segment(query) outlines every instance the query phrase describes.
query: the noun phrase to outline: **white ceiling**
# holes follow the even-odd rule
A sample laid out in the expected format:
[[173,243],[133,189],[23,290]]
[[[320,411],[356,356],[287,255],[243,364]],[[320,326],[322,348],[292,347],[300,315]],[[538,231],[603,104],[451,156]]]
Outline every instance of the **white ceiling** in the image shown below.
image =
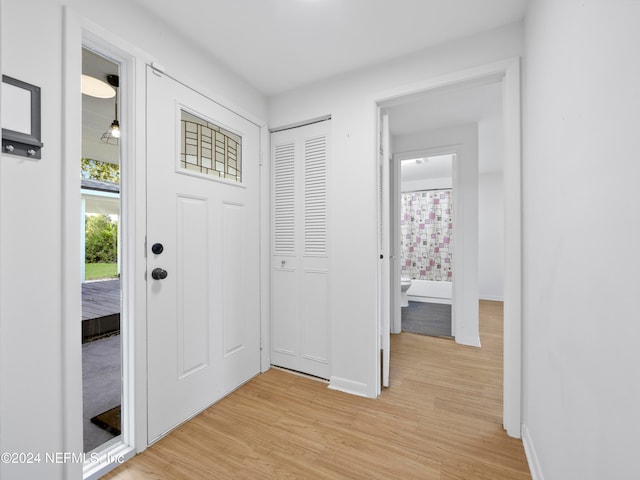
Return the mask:
[[[115,98],[104,99],[92,97],[87,95],[82,95],[82,153],[83,157],[114,163],[119,163],[119,150],[118,146],[103,143],[100,139],[115,118]],[[83,73],[106,82],[107,74],[118,74],[118,65],[86,49],[83,49]]]
[[[189,41],[245,79],[266,95],[272,95],[313,82],[416,52],[453,39],[470,35],[522,19],[528,0],[208,0],[182,0],[178,2],[159,2],[155,0],[133,0]],[[393,134],[400,135],[455,124],[471,122],[490,111],[492,92],[438,92],[436,96],[412,99],[404,104],[389,106],[392,116],[391,129]],[[100,137],[114,118],[114,99],[96,99],[83,95],[83,156],[113,162],[118,162],[118,148],[100,142]],[[118,66],[86,50],[83,54],[83,72],[104,80],[108,73],[117,73]]]
[[[390,132],[396,140],[400,137],[417,135],[440,129],[482,122],[486,127],[485,131],[490,137],[480,139],[488,141],[480,147],[479,168],[480,173],[502,171],[501,137],[502,115],[502,83],[496,78],[489,78],[480,82],[452,88],[446,88],[402,98],[382,110],[389,115]],[[449,177],[451,173],[446,174],[447,162],[432,160],[419,164],[403,162],[402,181]]]
[[389,125],[390,133],[394,136],[410,135],[427,131],[479,122],[488,119],[499,118],[502,114],[502,82],[492,80],[491,83],[444,89],[406,98],[384,109],[389,115],[390,121]]
[[133,0],[177,32],[248,81],[266,95],[272,95],[326,78],[416,52],[452,40],[521,20],[528,0],[208,0],[184,0],[173,2],[150,0]]
[[451,179],[453,164],[452,155],[440,155],[426,158],[422,158],[420,163],[415,162],[413,159],[402,161],[401,166],[401,182],[414,181],[428,179]]

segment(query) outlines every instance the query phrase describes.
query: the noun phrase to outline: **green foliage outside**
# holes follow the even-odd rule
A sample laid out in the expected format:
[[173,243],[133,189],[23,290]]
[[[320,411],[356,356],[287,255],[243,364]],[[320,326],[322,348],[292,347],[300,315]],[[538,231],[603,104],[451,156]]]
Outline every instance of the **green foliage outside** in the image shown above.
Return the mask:
[[89,179],[109,182],[119,184],[120,182],[120,170],[119,165],[110,163],[87,158],[81,158],[81,169],[82,177]]
[[[117,255],[118,225],[112,221],[108,215],[86,215],[85,220],[85,280],[117,277]],[[81,174],[83,178],[120,184],[120,170],[119,165],[87,158],[81,158]]]
[[93,280],[100,279],[118,277],[117,268],[117,263],[85,263],[85,280]]
[[105,215],[99,215],[91,216],[87,215],[85,225],[85,263],[113,263],[117,262],[117,250],[118,228],[117,224],[112,222],[109,216]]

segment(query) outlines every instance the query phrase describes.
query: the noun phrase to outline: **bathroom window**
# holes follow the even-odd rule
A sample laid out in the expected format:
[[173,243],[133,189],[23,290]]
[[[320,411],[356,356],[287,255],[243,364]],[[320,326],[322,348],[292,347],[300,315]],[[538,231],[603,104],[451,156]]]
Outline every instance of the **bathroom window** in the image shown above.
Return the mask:
[[238,135],[192,114],[183,110],[181,110],[181,138],[180,167],[185,170],[237,182],[242,182],[242,138]]

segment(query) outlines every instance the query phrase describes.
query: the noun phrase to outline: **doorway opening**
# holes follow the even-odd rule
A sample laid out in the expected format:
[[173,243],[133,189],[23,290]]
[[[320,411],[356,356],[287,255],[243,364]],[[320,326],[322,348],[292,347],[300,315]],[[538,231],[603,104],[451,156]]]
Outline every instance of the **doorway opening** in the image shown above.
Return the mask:
[[[472,233],[477,236],[478,168],[462,172],[461,168],[469,167],[468,154],[479,156],[478,145],[482,143],[480,119],[472,117],[474,110],[496,96],[476,95],[474,99],[464,96],[477,89],[494,88],[499,102],[491,102],[501,120],[499,128],[501,138],[493,144],[498,147],[502,169],[501,191],[504,196],[503,226],[504,230],[502,251],[503,265],[504,332],[503,421],[508,435],[520,438],[521,410],[521,174],[520,61],[516,58],[423,82],[421,86],[413,87],[376,100],[380,123],[385,116],[389,119],[392,155],[417,158],[421,151],[432,149],[440,151],[434,153],[456,152],[457,158],[454,164],[454,181],[458,210],[462,219],[466,218],[466,211],[460,212],[465,204],[476,208],[475,231],[471,222]],[[454,286],[453,303],[454,330],[465,340],[460,342],[457,335],[456,342],[473,345],[475,333],[477,346],[481,346],[479,332],[465,331],[464,323],[471,313],[479,311],[478,284],[475,285],[475,298],[466,282],[478,282],[478,264],[476,259],[472,274],[456,275],[460,281]],[[461,249],[457,261],[467,268],[469,254],[473,256],[478,247],[476,237],[475,244]],[[402,121],[409,130],[405,135],[398,135],[394,130]],[[399,284],[396,293],[395,282],[392,286],[392,298],[400,296]],[[460,303],[458,294],[468,293],[467,302]],[[407,109],[404,116],[397,115],[398,110]],[[392,315],[393,311],[382,311],[382,315]],[[389,188],[389,184],[381,183],[379,188]],[[456,227],[457,237],[465,238]],[[470,144],[474,149],[461,152]],[[386,333],[383,328],[380,332],[381,337]]]
[[120,156],[119,103],[119,65],[86,47],[82,49],[82,157],[78,166],[81,177],[81,215],[82,322],[83,449],[85,453],[102,450],[119,441],[122,430],[122,389],[123,354],[121,331],[122,293],[120,278],[121,266],[122,225]]
[[400,198],[398,215],[393,221],[400,224],[399,242],[401,285],[401,331],[417,334],[453,338],[452,321],[453,265],[455,258],[453,247],[455,236],[453,228],[455,211],[453,185],[453,154],[401,159],[400,191],[393,194]]

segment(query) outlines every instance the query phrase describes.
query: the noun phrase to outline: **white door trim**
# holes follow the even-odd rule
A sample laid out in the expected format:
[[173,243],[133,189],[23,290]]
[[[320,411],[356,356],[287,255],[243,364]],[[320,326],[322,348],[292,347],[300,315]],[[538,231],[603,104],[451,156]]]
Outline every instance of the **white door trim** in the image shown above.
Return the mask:
[[[63,88],[62,163],[62,234],[65,239],[62,243],[61,280],[62,300],[61,304],[62,332],[62,444],[64,451],[79,452],[83,451],[82,394],[82,372],[81,325],[79,321],[82,316],[80,286],[82,278],[79,260],[81,226],[80,221],[80,182],[78,172],[78,161],[81,157],[81,140],[77,133],[81,131],[82,115],[80,88],[82,66],[81,49],[81,30],[79,19],[66,7],[64,13],[62,82]],[[64,465],[64,476],[68,478],[81,478],[83,466],[72,462]]]
[[492,77],[503,80],[503,111],[505,155],[504,173],[505,231],[504,352],[504,398],[503,425],[510,436],[520,438],[522,401],[521,387],[522,377],[522,209],[521,164],[522,160],[521,143],[521,104],[520,57],[512,58],[394,88],[378,94],[371,99],[372,114],[376,115],[379,105],[410,95],[462,83],[477,81],[485,81]]
[[521,71],[520,58],[515,58],[506,68],[503,82],[503,112],[505,155],[503,176],[504,200],[505,251],[504,266],[505,270],[504,289],[504,357],[503,424],[509,436],[521,438],[522,384],[522,176],[521,172],[522,162],[521,97]]
[[[453,236],[452,247],[454,260],[463,258],[462,242],[457,239],[464,235],[464,224],[461,220],[464,215],[464,206],[459,203],[455,193],[461,189],[459,181],[460,176],[457,171],[459,164],[458,158],[462,149],[460,144],[452,144],[432,147],[416,150],[394,153],[394,159],[401,170],[401,161],[421,157],[429,157],[443,155],[452,155],[454,159],[451,166],[452,184],[452,189],[454,197],[454,232],[463,232]],[[468,337],[464,335],[465,331],[479,332],[479,315],[473,315],[473,322],[468,321],[468,316],[463,314],[464,310],[464,301],[463,283],[456,280],[463,276],[463,270],[456,271],[456,266],[463,262],[454,262],[454,269],[451,305],[451,335],[457,343],[471,346],[480,347],[480,339],[478,334]],[[400,229],[400,210],[398,208],[397,217],[394,221],[394,228]],[[397,195],[401,195],[401,189],[399,185]],[[477,297],[477,287],[474,292]],[[476,235],[475,246],[478,240]],[[461,321],[463,317],[467,322]]]
[[271,258],[271,167],[270,154],[271,150],[270,135],[267,125],[263,123],[260,127],[260,159],[259,164],[260,186],[260,265],[259,269],[260,273],[261,333],[261,372],[263,373],[270,369],[271,365],[271,271],[270,264]]
[[382,369],[382,387],[389,387],[390,363],[391,303],[392,298],[391,291],[391,282],[393,265],[390,248],[391,242],[390,234],[391,232],[390,197],[391,186],[390,181],[390,162],[391,158],[390,149],[389,114],[380,112],[378,119],[380,123],[379,129],[381,133],[379,155],[380,182],[383,184],[379,186],[381,191],[379,225],[380,243],[379,247],[381,258],[379,274],[379,290],[381,310],[379,313],[381,333]]
[[400,260],[401,254],[400,242],[401,240],[401,227],[400,223],[401,207],[401,161],[392,154],[391,159],[391,183],[390,187],[391,197],[391,218],[390,233],[392,240],[391,265],[391,282],[392,288],[391,297],[391,334],[401,334],[401,293],[400,282],[402,277]]

